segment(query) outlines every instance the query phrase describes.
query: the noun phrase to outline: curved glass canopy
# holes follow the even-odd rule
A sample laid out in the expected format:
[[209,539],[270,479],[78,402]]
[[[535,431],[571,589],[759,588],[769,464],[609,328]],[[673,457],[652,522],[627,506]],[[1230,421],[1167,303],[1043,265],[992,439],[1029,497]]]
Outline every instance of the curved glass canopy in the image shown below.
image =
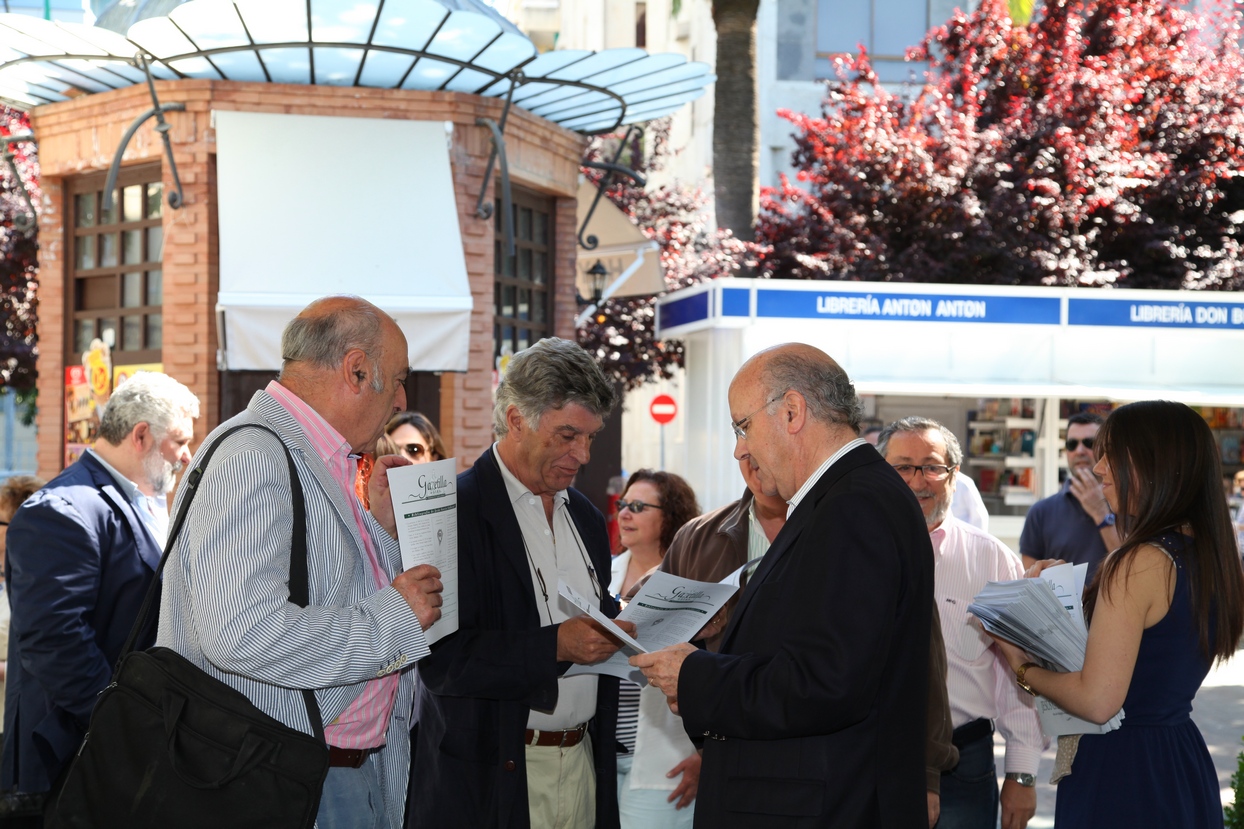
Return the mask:
[[674,54],[650,55],[641,49],[613,49],[600,52],[564,50],[538,54],[532,42],[501,16],[468,0],[191,0],[161,16],[147,17],[130,26],[125,36],[98,27],[57,23],[11,14],[0,15],[0,97],[22,109],[132,85],[145,79],[139,61],[146,60],[157,79],[186,78],[461,92],[496,97],[512,94],[514,103],[541,117],[588,135],[668,115],[700,95],[715,79],[708,66]]

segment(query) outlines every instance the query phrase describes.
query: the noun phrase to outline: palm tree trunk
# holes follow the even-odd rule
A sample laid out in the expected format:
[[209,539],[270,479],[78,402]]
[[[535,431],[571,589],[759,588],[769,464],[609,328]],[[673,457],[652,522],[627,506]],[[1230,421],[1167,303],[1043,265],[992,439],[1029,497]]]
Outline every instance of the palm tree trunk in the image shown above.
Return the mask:
[[758,207],[759,128],[757,113],[756,46],[756,22],[759,0],[714,0],[712,9],[717,35],[713,138],[713,168],[717,225],[721,228],[731,230],[736,237],[749,241],[753,238],[753,226]]

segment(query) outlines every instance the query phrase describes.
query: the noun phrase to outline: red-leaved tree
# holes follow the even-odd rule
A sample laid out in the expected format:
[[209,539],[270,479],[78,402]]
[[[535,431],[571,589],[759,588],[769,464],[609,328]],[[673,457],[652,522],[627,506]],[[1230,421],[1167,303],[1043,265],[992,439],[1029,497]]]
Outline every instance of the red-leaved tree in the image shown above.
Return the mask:
[[1166,0],[1052,0],[1042,5],[1029,25],[1013,28],[1005,0],[985,0],[975,14],[958,13],[908,56],[931,65],[924,86],[904,96],[881,88],[865,54],[842,63],[819,116],[781,113],[796,125],[798,182],[765,191],[758,228],[758,271],[774,277],[1037,285],[1233,289],[1244,287],[1241,241],[1244,228],[1244,73],[1236,14],[1195,13]]
[[[7,166],[0,163],[0,385],[24,397],[33,393],[36,379],[37,309],[37,286],[36,279],[38,244],[33,228],[20,225],[22,220],[31,221],[26,200],[21,196],[21,187],[26,187],[34,204],[39,202],[37,154],[32,143],[13,144],[14,160],[22,181],[15,180]],[[0,136],[30,133],[30,124],[24,113],[4,107],[0,112]]]
[[[710,197],[701,190],[675,184],[646,189],[625,178],[616,177],[603,195],[635,221],[643,234],[660,245],[660,261],[668,291],[672,291],[735,272],[743,253],[743,245],[728,232],[716,229],[707,220],[706,210]],[[595,357],[604,372],[630,390],[650,380],[672,377],[674,369],[683,365],[684,350],[681,341],[660,341],[655,336],[655,297],[620,297],[605,300],[577,332],[578,342]],[[645,155],[637,146],[631,156],[639,173],[660,172],[670,156],[668,120],[648,125],[647,134],[650,144]],[[593,139],[585,160],[601,160],[611,139],[615,148],[617,136]],[[582,172],[598,185],[604,175],[599,170],[584,167]]]

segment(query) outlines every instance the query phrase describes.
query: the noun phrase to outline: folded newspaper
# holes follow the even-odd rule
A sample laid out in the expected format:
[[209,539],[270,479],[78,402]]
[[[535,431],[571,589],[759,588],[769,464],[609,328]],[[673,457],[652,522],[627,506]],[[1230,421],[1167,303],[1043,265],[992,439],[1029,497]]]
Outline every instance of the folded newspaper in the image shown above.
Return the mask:
[[591,601],[582,596],[563,580],[559,580],[559,595],[575,607],[588,614],[624,643],[624,648],[605,661],[591,665],[573,665],[564,676],[593,673],[611,674],[643,686],[647,682],[640,670],[629,665],[627,652],[648,653],[670,645],[688,642],[726,603],[738,589],[738,571],[719,583],[698,582],[658,571],[651,574],[619,614],[616,620],[633,622],[636,626],[635,638],[628,636]]
[[[1087,642],[1087,632],[1080,598],[1088,565],[1065,564],[1043,570],[1039,578],[987,583],[968,608],[986,630],[1023,648],[1041,667],[1060,672],[1080,671],[1083,665]],[[1099,725],[1071,715],[1044,697],[1038,697],[1036,702],[1043,730],[1048,737],[1075,734],[1103,734],[1120,727],[1125,713],[1121,710],[1105,724]]]

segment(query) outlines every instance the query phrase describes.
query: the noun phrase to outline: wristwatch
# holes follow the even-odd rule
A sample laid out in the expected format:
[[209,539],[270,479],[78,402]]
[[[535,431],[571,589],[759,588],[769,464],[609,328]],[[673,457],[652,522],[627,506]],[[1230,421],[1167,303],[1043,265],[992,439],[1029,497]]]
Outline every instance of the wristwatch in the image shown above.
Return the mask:
[[1107,513],[1105,517],[1096,525],[1099,530],[1116,525],[1116,516],[1112,513]]
[[1035,778],[1034,774],[1009,772],[1005,774],[1005,779],[1016,782],[1022,787],[1031,788],[1035,787]]
[[1025,680],[1026,672],[1030,667],[1040,667],[1036,662],[1026,662],[1019,667],[1016,671],[1016,678],[1018,686],[1028,693],[1033,696],[1037,696],[1037,694]]

